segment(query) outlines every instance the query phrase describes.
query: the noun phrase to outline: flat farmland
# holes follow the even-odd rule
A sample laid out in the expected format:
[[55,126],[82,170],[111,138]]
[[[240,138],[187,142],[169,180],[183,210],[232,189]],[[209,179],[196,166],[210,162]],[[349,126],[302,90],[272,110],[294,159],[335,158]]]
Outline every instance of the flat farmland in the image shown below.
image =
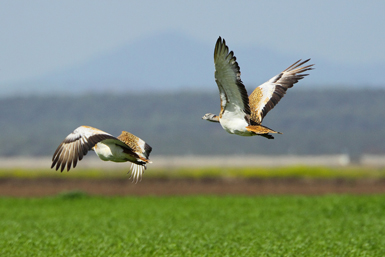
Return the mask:
[[266,179],[225,179],[217,178],[195,179],[191,178],[187,179],[166,179],[146,178],[137,184],[133,184],[126,178],[113,178],[99,179],[71,178],[67,179],[59,178],[0,178],[0,195],[4,196],[21,197],[35,197],[50,196],[65,192],[80,191],[91,195],[108,196],[124,196],[128,195],[143,196],[207,195],[314,195],[337,194],[381,194],[385,193],[385,179],[360,179],[356,180],[346,179],[312,179],[292,178],[282,179],[278,178]]
[[202,168],[148,169],[145,173],[142,181],[136,184],[130,181],[126,170],[120,169],[116,170],[92,169],[78,169],[61,173],[57,171],[46,169],[6,169],[0,170],[0,195],[16,197],[31,197],[52,196],[63,192],[80,191],[91,195],[108,196],[123,196],[127,195],[144,196],[203,195],[311,195],[338,194],[380,194],[385,193],[385,170],[376,168],[342,168],[293,166],[293,167],[261,168],[250,167],[238,168],[220,168],[216,167]]
[[385,256],[383,244],[385,240],[385,195],[270,196],[135,196],[113,197],[89,196],[80,192],[71,192],[52,197],[34,198],[0,198],[0,256],[7,256],[296,256]]
[[221,162],[218,158],[206,159],[206,167],[196,160],[176,159],[166,165],[149,165],[141,182],[134,184],[129,181],[127,175],[128,165],[103,162],[91,158],[69,172],[61,172],[49,169],[50,160],[26,161],[0,161],[0,256],[297,256],[385,256],[383,244],[385,240],[385,171],[382,166],[349,164],[329,161],[329,165],[298,163],[282,164],[281,160],[274,165],[256,165],[245,159],[233,159]]
[[70,191],[80,191],[93,195],[121,196],[126,195],[203,195],[212,194],[216,195],[237,194],[241,195],[298,194],[310,195],[347,193],[352,194],[372,194],[385,193],[385,169],[380,165],[346,165],[346,155],[336,156],[310,157],[305,158],[291,157],[244,157],[168,157],[170,162],[166,162],[166,158],[154,159],[154,163],[149,165],[140,183],[136,184],[131,183],[128,179],[127,173],[129,165],[101,161],[91,156],[78,163],[77,167],[69,172],[60,172],[49,168],[51,162],[49,158],[37,159],[28,158],[20,159],[0,159],[0,195],[22,197],[47,196]]

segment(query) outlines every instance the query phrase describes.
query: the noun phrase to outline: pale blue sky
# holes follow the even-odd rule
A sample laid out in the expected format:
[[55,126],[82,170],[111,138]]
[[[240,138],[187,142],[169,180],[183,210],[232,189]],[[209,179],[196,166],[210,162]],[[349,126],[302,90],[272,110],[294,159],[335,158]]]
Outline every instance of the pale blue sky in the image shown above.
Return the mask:
[[385,65],[385,1],[309,1],[305,0],[277,1],[205,1],[97,1],[93,0],[39,1],[0,0],[0,83],[10,83],[28,80],[56,70],[70,66],[152,34],[164,31],[178,31],[206,44],[214,45],[219,34],[230,41],[233,49],[238,45],[257,45],[269,48],[282,53],[291,52],[303,56],[318,57],[342,64],[360,64],[365,65],[373,63]]

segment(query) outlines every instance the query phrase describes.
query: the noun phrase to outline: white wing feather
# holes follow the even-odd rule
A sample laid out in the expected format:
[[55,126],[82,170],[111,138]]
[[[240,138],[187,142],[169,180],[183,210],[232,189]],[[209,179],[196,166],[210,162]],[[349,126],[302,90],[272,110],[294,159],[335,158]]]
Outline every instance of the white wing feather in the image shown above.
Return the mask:
[[302,66],[311,59],[308,59],[302,62],[301,60],[297,61],[282,72],[261,85],[254,90],[250,96],[249,100],[251,111],[251,118],[254,122],[261,123],[263,119],[270,110],[274,108],[277,103],[283,98],[288,88],[291,88],[296,83],[303,78],[309,74],[302,73],[313,69],[313,65]]
[[118,144],[122,142],[113,136],[105,132],[95,128],[87,126],[80,126],[67,136],[64,140],[59,146],[53,155],[51,169],[56,165],[56,170],[61,169],[62,172],[67,165],[67,171],[69,171],[72,165],[75,169],[78,160],[80,161],[97,143],[106,139],[116,140]]

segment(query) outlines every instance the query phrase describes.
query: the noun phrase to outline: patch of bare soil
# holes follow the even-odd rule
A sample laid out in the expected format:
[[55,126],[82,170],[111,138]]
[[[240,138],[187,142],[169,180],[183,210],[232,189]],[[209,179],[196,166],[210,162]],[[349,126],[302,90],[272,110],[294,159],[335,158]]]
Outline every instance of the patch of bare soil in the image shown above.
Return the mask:
[[93,195],[119,196],[128,195],[144,196],[147,195],[254,195],[275,195],[288,194],[311,195],[334,194],[376,194],[385,193],[385,180],[356,180],[334,179],[327,180],[313,179],[145,179],[137,184],[133,184],[127,179],[64,179],[46,178],[30,179],[2,178],[0,181],[0,196],[27,197],[34,197],[54,195],[64,192],[73,191],[81,191]]

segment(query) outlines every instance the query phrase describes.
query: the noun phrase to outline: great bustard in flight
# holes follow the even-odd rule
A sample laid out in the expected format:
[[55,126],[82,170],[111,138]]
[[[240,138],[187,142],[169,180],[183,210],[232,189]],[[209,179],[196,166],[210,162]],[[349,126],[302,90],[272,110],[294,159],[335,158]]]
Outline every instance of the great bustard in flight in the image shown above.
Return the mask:
[[232,51],[230,52],[225,40],[219,37],[216,43],[214,52],[215,78],[220,93],[221,110],[219,116],[209,113],[206,114],[201,118],[213,122],[219,122],[225,131],[230,133],[245,136],[250,136],[259,135],[271,139],[275,138],[268,133],[280,133],[261,125],[263,119],[266,115],[280,100],[285,94],[287,89],[290,88],[301,79],[309,74],[302,73],[313,69],[313,65],[302,66],[310,60],[310,59],[301,62],[301,60],[297,61],[282,72],[256,88],[249,97],[240,77],[241,73],[240,68]]
[[61,169],[61,173],[67,165],[67,171],[70,171],[71,165],[75,168],[79,159],[79,162],[90,150],[94,150],[100,159],[104,161],[123,162],[132,162],[129,172],[131,174],[130,178],[133,182],[137,182],[142,179],[142,174],[146,168],[146,164],[151,162],[149,156],[152,149],[148,144],[141,139],[128,132],[124,131],[122,133],[119,137],[115,137],[101,130],[88,126],[80,126],[65,138],[56,150],[53,156],[51,168],[56,166],[56,170]]

